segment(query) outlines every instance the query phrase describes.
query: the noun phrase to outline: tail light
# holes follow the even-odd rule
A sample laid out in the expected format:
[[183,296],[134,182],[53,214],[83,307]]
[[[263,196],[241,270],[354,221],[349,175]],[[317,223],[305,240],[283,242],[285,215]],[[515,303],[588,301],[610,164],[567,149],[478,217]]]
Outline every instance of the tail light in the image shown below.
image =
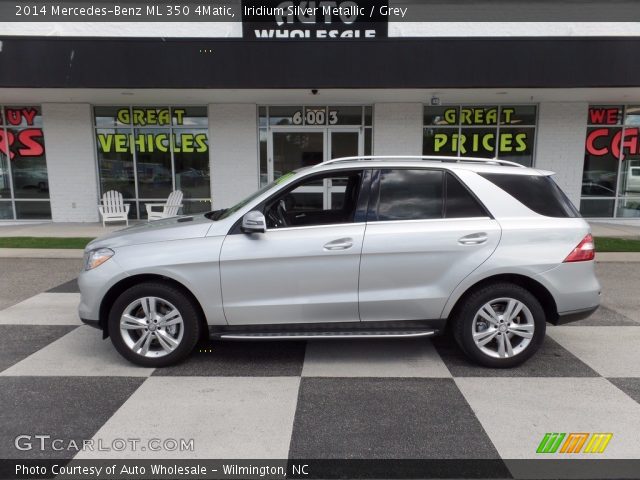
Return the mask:
[[595,247],[593,238],[591,234],[587,234],[582,240],[565,259],[564,263],[574,262],[589,261],[594,260],[595,256]]

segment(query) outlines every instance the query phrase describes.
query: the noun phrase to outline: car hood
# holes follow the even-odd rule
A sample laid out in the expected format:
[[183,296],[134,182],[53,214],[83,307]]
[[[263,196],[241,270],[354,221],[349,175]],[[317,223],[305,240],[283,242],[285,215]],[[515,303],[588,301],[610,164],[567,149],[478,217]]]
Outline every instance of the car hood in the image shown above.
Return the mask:
[[169,241],[205,237],[213,222],[202,214],[199,215],[188,215],[153,221],[119,230],[98,238],[89,243],[85,250],[107,247],[108,248],[116,248],[124,246],[165,241]]

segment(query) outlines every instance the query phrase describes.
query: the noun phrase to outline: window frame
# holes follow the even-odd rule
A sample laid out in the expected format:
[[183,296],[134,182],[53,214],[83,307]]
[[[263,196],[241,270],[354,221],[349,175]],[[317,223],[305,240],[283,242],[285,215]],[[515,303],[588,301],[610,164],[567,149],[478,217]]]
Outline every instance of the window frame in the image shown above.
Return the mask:
[[[6,171],[2,173],[8,177],[9,196],[0,199],[0,204],[4,206],[10,206],[11,218],[0,218],[0,222],[21,221],[40,221],[52,219],[51,198],[51,193],[49,187],[49,171],[47,160],[46,129],[44,123],[44,118],[42,108],[42,104],[26,103],[16,104],[3,104],[0,104],[0,128],[4,133],[4,142],[6,153]],[[7,133],[11,130],[18,131],[25,130],[32,128],[39,128],[42,132],[42,143],[43,151],[42,155],[45,160],[45,166],[47,173],[47,197],[21,197],[17,196],[14,174],[15,165],[13,160],[10,156],[10,152],[12,147],[9,142]],[[40,117],[40,124],[28,125],[10,125],[6,118],[6,110],[18,108],[34,108],[38,110],[36,117]],[[44,203],[48,205],[48,215],[35,217],[24,217],[18,215],[19,204],[23,205],[27,203]]]
[[[367,223],[385,223],[408,222],[458,221],[464,221],[472,219],[495,219],[484,204],[466,184],[466,183],[451,170],[444,168],[437,168],[422,166],[394,166],[374,169],[372,176],[370,191],[370,199],[366,217]],[[410,219],[384,220],[379,220],[377,217],[380,200],[381,174],[381,170],[425,170],[442,172],[442,216],[438,218]],[[466,217],[446,217],[447,203],[447,175],[450,175],[463,186],[484,212],[486,216]]]

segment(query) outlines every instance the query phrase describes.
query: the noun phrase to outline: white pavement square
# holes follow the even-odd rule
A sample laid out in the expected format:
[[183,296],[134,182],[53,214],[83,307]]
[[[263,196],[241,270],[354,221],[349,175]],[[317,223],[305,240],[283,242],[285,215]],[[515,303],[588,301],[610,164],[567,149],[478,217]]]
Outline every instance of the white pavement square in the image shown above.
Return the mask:
[[423,339],[400,339],[392,340],[370,340],[336,341],[327,340],[311,341],[307,344],[302,376],[334,377],[451,377],[451,374],[430,341]]
[[143,377],[149,376],[154,369],[139,367],[129,362],[119,355],[109,340],[103,340],[99,330],[86,326],[81,326],[40,350],[34,353],[1,373],[2,376],[120,376]]
[[[148,451],[135,451],[127,450],[116,453],[118,458],[241,458],[276,459],[287,458],[298,396],[300,377],[151,377],[127,400],[93,437],[94,441],[109,446],[114,439],[125,438],[140,439],[140,446],[146,446],[151,439],[193,439],[193,451]],[[85,451],[74,458],[114,458],[114,452]]]
[[640,377],[640,328],[633,326],[606,327],[602,326],[586,326],[582,327],[556,327],[547,330],[547,334],[581,360],[601,375],[607,377]]
[[[560,432],[614,433],[605,452],[598,455],[598,459],[640,458],[640,405],[604,378],[455,378],[456,383],[473,410],[501,456],[508,459],[551,458],[536,453],[537,448],[546,433]],[[572,454],[572,458],[594,458],[588,454]]]
[[81,325],[77,310],[80,302],[80,293],[41,293],[1,311],[0,312],[0,324],[49,325]]

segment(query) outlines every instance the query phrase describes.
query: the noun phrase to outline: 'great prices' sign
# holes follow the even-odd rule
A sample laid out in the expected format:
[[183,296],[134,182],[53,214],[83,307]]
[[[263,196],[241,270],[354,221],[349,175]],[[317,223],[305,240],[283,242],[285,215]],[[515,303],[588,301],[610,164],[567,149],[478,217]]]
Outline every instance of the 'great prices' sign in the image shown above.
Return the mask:
[[429,153],[449,155],[458,152],[463,155],[471,155],[476,154],[484,156],[505,154],[512,155],[520,155],[532,152],[535,135],[535,110],[524,119],[517,107],[504,107],[445,107],[426,119],[427,134],[424,139],[428,143],[425,150]]
[[0,152],[12,159],[17,155],[24,157],[38,157],[44,154],[44,141],[42,128],[34,128],[38,114],[38,110],[32,107],[16,108],[11,108],[7,107],[4,111],[4,116],[5,128],[0,128]]

